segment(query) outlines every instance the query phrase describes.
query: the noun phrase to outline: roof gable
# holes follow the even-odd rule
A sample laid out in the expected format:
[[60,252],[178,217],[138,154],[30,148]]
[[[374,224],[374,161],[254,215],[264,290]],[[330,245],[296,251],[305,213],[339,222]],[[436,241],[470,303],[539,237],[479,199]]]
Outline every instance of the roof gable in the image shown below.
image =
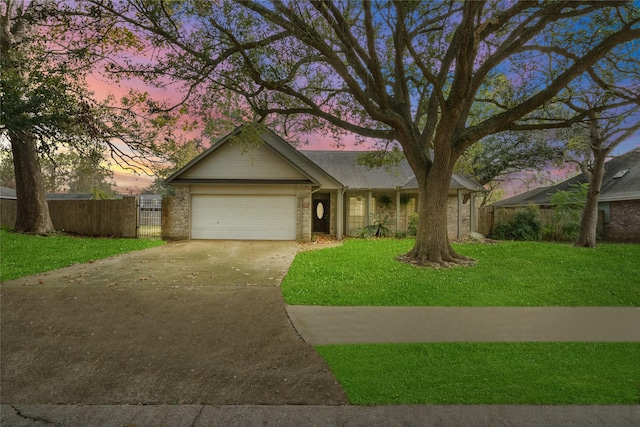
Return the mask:
[[231,183],[235,182],[270,183],[289,183],[333,186],[339,188],[339,184],[323,171],[303,156],[288,143],[266,128],[262,128],[259,135],[262,143],[248,149],[243,148],[240,144],[234,144],[234,137],[239,136],[242,127],[238,127],[230,134],[221,139],[181,169],[166,179],[170,183]]
[[181,174],[182,179],[252,179],[257,180],[261,179],[274,180],[302,180],[309,179],[302,172],[294,167],[263,144],[257,146],[249,151],[245,151],[238,145],[228,143],[219,147],[213,154],[205,157]]
[[[347,187],[351,189],[400,189],[416,190],[418,185],[414,173],[405,158],[397,166],[372,168],[358,164],[357,158],[364,152],[358,151],[300,151],[265,127],[260,127],[259,136],[263,143],[248,151],[243,152],[240,146],[233,144],[233,137],[240,134],[242,127],[238,127],[230,134],[221,139],[181,169],[168,178],[167,182],[172,184],[185,183],[267,183],[306,183],[319,186],[327,190]],[[474,181],[459,175],[453,175],[449,189],[462,189],[472,191],[483,191],[482,187]]]

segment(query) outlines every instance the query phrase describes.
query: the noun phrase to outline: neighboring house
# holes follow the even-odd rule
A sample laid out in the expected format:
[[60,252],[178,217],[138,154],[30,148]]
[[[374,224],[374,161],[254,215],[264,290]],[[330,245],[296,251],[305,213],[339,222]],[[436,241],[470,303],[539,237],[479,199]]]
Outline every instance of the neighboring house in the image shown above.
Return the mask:
[[[327,234],[339,239],[355,233],[371,223],[375,218],[388,216],[390,229],[406,231],[410,215],[417,210],[417,182],[407,162],[391,168],[370,168],[356,164],[356,158],[362,152],[330,151],[299,151],[268,129],[260,133],[262,143],[250,149],[234,142],[231,137],[239,134],[239,128],[215,144],[166,180],[176,188],[175,196],[163,202],[163,239],[211,239],[310,240],[313,234]],[[463,237],[474,229],[476,211],[473,194],[483,190],[479,184],[457,175],[451,180],[448,223],[450,237]]]
[[[618,241],[640,242],[640,147],[608,161],[605,165],[606,171],[603,180],[599,197],[599,231],[603,239]],[[550,197],[558,191],[571,189],[571,185],[588,182],[586,177],[581,174],[553,186],[536,189],[492,204],[493,208],[516,208],[533,204],[548,209],[551,205]]]
[[93,200],[94,196],[90,193],[46,193],[46,200]]
[[8,187],[0,186],[0,199],[16,200],[16,190]]

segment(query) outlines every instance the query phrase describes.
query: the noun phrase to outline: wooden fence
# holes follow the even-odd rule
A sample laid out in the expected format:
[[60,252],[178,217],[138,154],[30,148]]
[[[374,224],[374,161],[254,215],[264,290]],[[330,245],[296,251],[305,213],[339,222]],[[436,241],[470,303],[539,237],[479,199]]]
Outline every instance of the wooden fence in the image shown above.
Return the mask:
[[[498,224],[509,222],[516,213],[527,208],[521,207],[499,207],[487,206],[478,209],[478,217],[477,232],[485,236],[490,235]],[[540,219],[543,226],[553,223],[553,210],[547,207],[541,207],[539,210]]]
[[[48,202],[51,219],[56,230],[80,235],[89,236],[136,238],[137,234],[138,202],[136,197],[125,197],[117,200],[49,200]],[[0,218],[2,227],[13,228],[15,224],[16,214],[16,200],[2,199],[0,205],[1,213]]]

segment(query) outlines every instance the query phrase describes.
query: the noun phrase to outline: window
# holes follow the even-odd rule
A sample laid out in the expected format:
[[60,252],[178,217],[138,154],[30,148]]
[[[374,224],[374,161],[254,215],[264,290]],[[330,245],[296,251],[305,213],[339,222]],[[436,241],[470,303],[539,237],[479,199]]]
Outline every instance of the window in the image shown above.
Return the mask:
[[366,202],[366,198],[361,196],[356,197],[349,197],[349,207],[348,226],[350,231],[352,231],[364,228],[365,212]]

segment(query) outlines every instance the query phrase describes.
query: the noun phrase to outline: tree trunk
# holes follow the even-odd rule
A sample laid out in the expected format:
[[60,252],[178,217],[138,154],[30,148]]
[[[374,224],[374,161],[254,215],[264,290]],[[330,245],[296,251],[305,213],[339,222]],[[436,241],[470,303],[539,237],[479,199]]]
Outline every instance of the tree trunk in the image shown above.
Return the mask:
[[38,158],[36,146],[33,136],[25,132],[20,132],[19,134],[13,133],[10,137],[15,171],[17,202],[17,215],[15,227],[15,231],[32,234],[46,235],[55,231],[50,217],[40,164]]
[[594,150],[594,160],[593,169],[590,175],[588,191],[586,201],[581,220],[578,236],[575,243],[576,246],[595,248],[597,243],[596,239],[598,212],[598,201],[605,169],[605,160],[609,150]]
[[471,264],[474,260],[457,254],[451,245],[448,237],[447,216],[448,195],[452,172],[452,168],[435,162],[423,183],[419,181],[418,219],[416,241],[414,247],[401,260],[412,264],[449,266],[459,264]]

